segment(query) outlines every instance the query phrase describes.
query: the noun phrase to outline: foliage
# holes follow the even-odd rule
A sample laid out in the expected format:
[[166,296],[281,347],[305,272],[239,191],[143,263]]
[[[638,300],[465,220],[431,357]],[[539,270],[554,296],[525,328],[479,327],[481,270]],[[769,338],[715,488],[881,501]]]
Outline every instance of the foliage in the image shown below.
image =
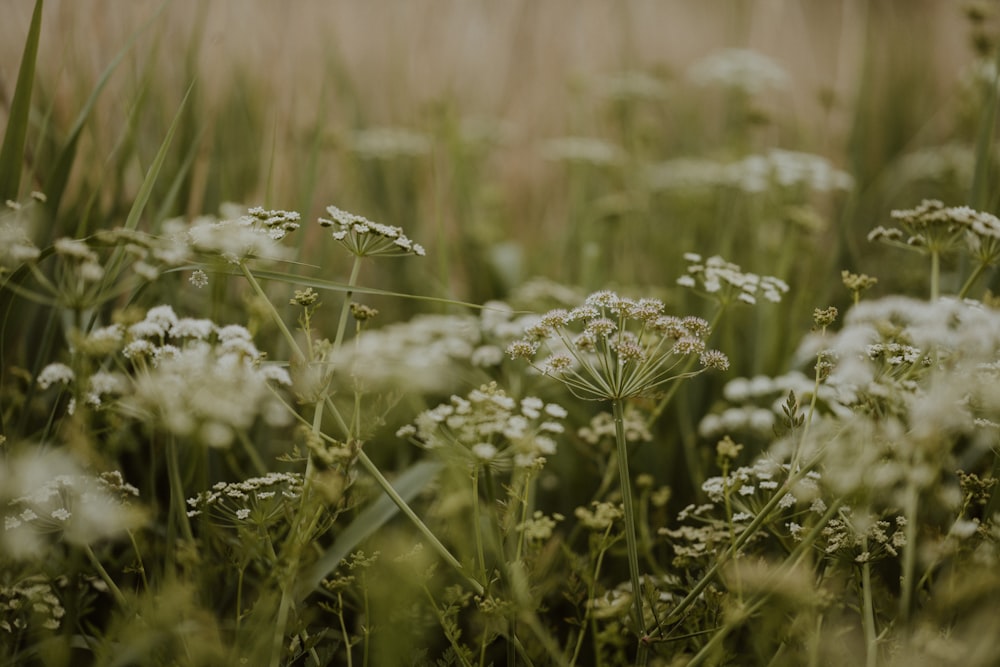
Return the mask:
[[[641,64],[579,86],[570,132],[537,142],[537,187],[548,192],[549,208],[511,196],[516,187],[498,163],[513,139],[505,122],[475,122],[458,93],[429,104],[410,126],[362,122],[380,115],[347,73],[350,60],[329,46],[327,68],[339,105],[331,121],[326,106],[261,140],[280,98],[249,70],[228,72],[227,85],[213,91],[195,75],[205,42],[193,33],[173,71],[156,66],[168,4],[121,42],[91,87],[67,98],[46,75],[43,3],[38,0],[25,34],[0,159],[0,356],[0,665],[647,665],[996,665],[1000,579],[1000,310],[992,291],[1000,254],[995,136],[997,93],[996,7],[976,5],[965,13],[974,66],[958,85],[939,144],[904,148],[894,134],[872,134],[884,115],[909,127],[921,106],[877,96],[883,78],[904,91],[910,65],[878,60],[879,37],[868,37],[851,129],[828,135],[822,150],[793,115],[772,107],[773,96],[795,94],[795,79],[780,60],[746,48],[709,53],[678,76]],[[98,121],[109,93],[128,100],[127,118],[112,131]],[[320,183],[335,163],[334,187]]]

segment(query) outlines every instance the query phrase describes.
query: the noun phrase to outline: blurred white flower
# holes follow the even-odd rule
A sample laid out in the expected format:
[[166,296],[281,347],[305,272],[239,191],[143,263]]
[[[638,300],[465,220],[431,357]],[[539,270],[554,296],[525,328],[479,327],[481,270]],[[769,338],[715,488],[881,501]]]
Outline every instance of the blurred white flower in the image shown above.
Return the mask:
[[688,79],[699,85],[714,86],[737,89],[751,95],[781,90],[787,88],[790,82],[790,78],[785,69],[774,60],[756,51],[744,49],[726,49],[707,56],[690,67],[687,72]]

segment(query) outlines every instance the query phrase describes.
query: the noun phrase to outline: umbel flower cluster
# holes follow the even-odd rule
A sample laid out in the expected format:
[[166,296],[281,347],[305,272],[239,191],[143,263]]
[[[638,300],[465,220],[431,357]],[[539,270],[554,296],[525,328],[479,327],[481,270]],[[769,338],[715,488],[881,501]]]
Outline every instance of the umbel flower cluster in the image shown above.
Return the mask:
[[212,522],[222,526],[249,526],[265,528],[287,519],[292,513],[286,503],[297,501],[302,493],[303,479],[301,474],[293,473],[271,472],[265,475],[231,483],[221,482],[214,484],[210,490],[203,491],[196,496],[187,499],[189,518],[206,514]]
[[[557,309],[550,311],[526,329],[525,336],[509,345],[506,351],[513,359],[524,358],[538,371],[561,381],[578,397],[595,400],[614,400],[647,394],[669,381],[696,374],[710,368],[725,370],[730,365],[726,354],[705,347],[711,326],[703,319],[691,316],[681,318],[664,314],[665,306],[660,300],[648,298],[634,300],[606,290],[597,292],[586,298],[584,304],[571,310]],[[681,363],[693,357],[699,358],[703,368],[693,371],[682,370]]]
[[470,392],[466,397],[452,396],[450,401],[420,414],[412,425],[403,426],[397,433],[423,447],[472,464],[488,464],[496,467],[535,468],[543,464],[546,456],[554,454],[556,450],[556,438],[565,431],[563,423],[568,411],[556,404],[544,402],[536,397],[526,397],[517,402],[495,384],[491,383]]
[[421,245],[410,240],[399,227],[374,222],[362,216],[344,211],[332,205],[326,209],[331,218],[318,218],[321,226],[334,228],[333,237],[357,257],[378,256],[413,255],[424,256],[426,251]]
[[789,286],[781,279],[771,276],[763,276],[743,271],[741,267],[716,255],[703,260],[700,254],[686,253],[683,258],[688,262],[687,274],[678,278],[677,284],[701,291],[724,304],[736,301],[752,305],[757,303],[758,298],[762,297],[771,302],[778,303],[789,290]]
[[925,200],[913,209],[892,211],[892,218],[899,224],[899,228],[876,227],[868,235],[869,241],[880,241],[892,244],[925,249],[929,251],[943,252],[959,246],[964,240],[976,256],[981,253],[989,260],[994,262],[1000,252],[1000,220],[989,212],[977,211],[966,206],[946,207],[940,200]]

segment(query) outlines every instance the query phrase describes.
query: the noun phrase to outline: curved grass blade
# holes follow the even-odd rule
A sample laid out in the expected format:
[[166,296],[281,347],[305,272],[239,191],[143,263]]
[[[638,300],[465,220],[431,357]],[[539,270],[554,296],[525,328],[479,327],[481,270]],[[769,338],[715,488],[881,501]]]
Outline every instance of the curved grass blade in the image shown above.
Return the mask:
[[[259,269],[254,268],[253,272],[254,276],[263,280],[270,280],[312,288],[319,290],[386,296],[397,298],[425,301],[476,309],[489,309],[489,306],[462,301],[449,298],[410,294],[354,285],[278,271]],[[236,268],[231,271],[227,269],[220,272],[242,275]]]
[[[114,57],[102,73],[71,127],[66,144],[60,152],[44,186],[49,209],[53,217],[56,215],[76,156],[79,138],[100,94],[113,73],[129,50],[134,46],[140,36],[160,16],[167,4],[165,0],[150,19],[131,35],[125,45]],[[82,234],[85,230],[79,230],[78,235]]]
[[[133,231],[137,228],[139,221],[152,193],[154,185],[158,177],[165,160],[173,138],[179,126],[187,102],[195,85],[193,80],[182,99],[169,129],[141,185],[124,224],[124,228],[129,231]],[[104,279],[98,289],[102,292],[117,279],[120,272],[123,259],[125,253],[124,246],[118,245],[109,260]]]
[[19,192],[23,163],[37,55],[39,45],[43,0],[36,0],[35,6],[25,45],[2,147],[0,147],[0,200],[17,200]]
[[[359,514],[310,568],[300,575],[298,597],[302,599],[318,586],[322,579],[327,576],[365,539],[371,535],[400,511],[394,501],[386,495],[382,495]],[[436,461],[420,461],[401,474],[392,485],[398,495],[407,502],[432,481],[444,465]]]

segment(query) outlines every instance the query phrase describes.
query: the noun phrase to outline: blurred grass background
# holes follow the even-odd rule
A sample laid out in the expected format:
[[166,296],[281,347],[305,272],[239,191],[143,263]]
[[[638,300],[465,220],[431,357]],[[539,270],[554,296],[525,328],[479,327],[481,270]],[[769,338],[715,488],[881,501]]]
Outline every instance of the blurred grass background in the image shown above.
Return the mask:
[[[427,258],[365,265],[360,285],[477,303],[506,297],[535,276],[586,290],[613,288],[625,295],[662,297],[673,312],[712,315],[713,306],[674,285],[686,269],[683,253],[721,254],[746,270],[785,279],[792,288],[782,303],[728,311],[713,340],[734,362],[730,372],[688,382],[653,429],[653,444],[636,449],[636,466],[672,488],[677,506],[698,497],[699,482],[713,466],[713,449],[697,433],[698,420],[717,406],[723,383],[739,375],[779,375],[796,365],[793,354],[817,307],[846,306],[850,295],[839,283],[842,268],[879,276],[874,293],[926,294],[925,262],[868,245],[865,235],[895,208],[910,208],[927,196],[998,212],[995,70],[999,4],[922,0],[756,1],[441,0],[357,2],[234,0],[46,0],[19,199],[36,189],[50,195],[34,233],[40,249],[62,236],[84,237],[125,223],[175,119],[178,123],[138,227],[155,234],[168,218],[216,214],[226,201],[300,211],[307,225],[287,241],[299,244],[300,271],[329,280],[346,279],[351,262],[313,223],[328,203],[404,230],[427,249]],[[0,390],[8,406],[18,384],[31,400],[32,377],[67,350],[65,313],[0,292]],[[243,281],[214,280],[209,290],[193,290],[180,273],[163,276],[142,291],[100,304],[93,321],[108,322],[115,308],[171,303],[181,315],[200,314],[221,323],[250,321],[260,348],[281,361],[283,344],[249,300]],[[779,184],[769,175],[759,188],[702,180],[705,168],[767,157],[776,149],[808,153],[850,177],[850,189]],[[727,48],[749,49],[771,59],[785,79],[761,91],[698,84],[690,68]],[[13,0],[0,9],[0,123],[6,127],[34,1]],[[567,483],[550,491],[554,508],[567,514],[588,503],[605,469],[604,451],[587,457],[559,456],[551,466]],[[366,296],[382,313],[375,326],[420,312],[471,312],[457,304]],[[418,454],[375,419],[382,442],[370,449],[387,472],[402,470]],[[314,324],[320,336],[332,336],[340,294],[330,293]],[[290,285],[274,281],[270,295],[291,324]],[[445,397],[413,394],[398,411],[413,413]],[[585,425],[601,405],[575,405],[572,422]],[[526,379],[510,391],[546,392]],[[975,77],[992,62],[994,79]],[[45,423],[17,429],[21,433],[41,432]],[[558,305],[517,302],[517,308]]]
[[[818,3],[768,0],[703,3],[651,1],[351,2],[300,1],[291,6],[262,0],[172,1],[51,0],[45,4],[22,191],[49,191],[74,123],[106,72],[111,72],[84,123],[65,191],[48,205],[37,241],[43,246],[60,235],[83,235],[122,224],[188,88],[194,84],[140,227],[154,232],[166,218],[217,213],[224,201],[297,210],[311,223],[328,203],[404,229],[428,250],[427,261],[390,263],[362,276],[362,284],[481,303],[538,276],[592,290],[606,287],[657,295],[684,312],[709,312],[710,307],[672,287],[685,268],[682,253],[721,254],[749,271],[779,276],[793,287],[785,303],[729,318],[720,334],[739,374],[783,372],[790,347],[810,327],[812,309],[848,300],[838,281],[841,268],[877,273],[882,291],[909,290],[922,279],[921,266],[893,256],[890,268],[867,247],[864,235],[895,209],[931,196],[996,211],[998,192],[973,194],[977,151],[995,157],[995,134],[982,141],[983,125],[992,127],[983,86],[971,84],[972,67],[989,62],[997,29],[996,3],[898,1]],[[825,191],[803,185],[750,191],[732,186],[662,188],[648,174],[678,158],[731,164],[775,149],[814,153],[853,178],[853,189]],[[689,74],[693,65],[724,48],[753,49],[784,70],[785,83],[756,93],[697,84]],[[8,113],[33,2],[7,3],[0,26],[0,119]],[[347,263],[318,240],[319,227],[308,224],[298,238],[301,259],[332,280],[346,273]],[[392,319],[444,306],[374,299]],[[212,293],[213,317],[243,302]],[[986,162],[986,183],[996,178],[995,159]],[[567,137],[587,139],[558,145],[551,141]]]

